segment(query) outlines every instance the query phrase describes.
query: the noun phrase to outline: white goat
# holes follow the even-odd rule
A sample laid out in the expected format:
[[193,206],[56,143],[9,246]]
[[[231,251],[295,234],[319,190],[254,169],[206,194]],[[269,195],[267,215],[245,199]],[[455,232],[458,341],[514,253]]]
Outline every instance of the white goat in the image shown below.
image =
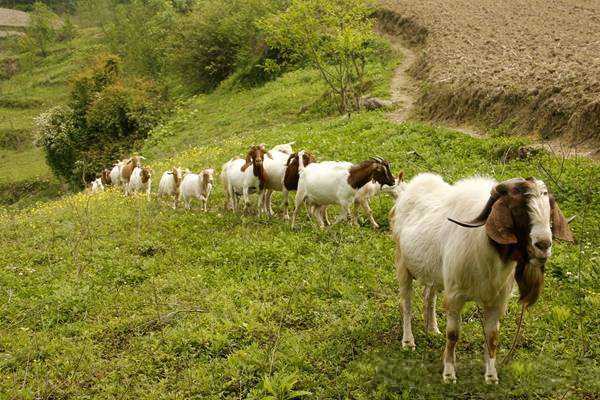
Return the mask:
[[195,198],[203,203],[203,211],[207,212],[207,205],[209,196],[212,190],[213,184],[214,169],[210,168],[204,170],[199,174],[188,174],[182,179],[180,195],[183,199],[187,210],[191,209],[191,201]]
[[145,192],[148,200],[150,200],[151,186],[151,182],[152,170],[148,167],[141,168],[139,167],[135,167],[132,172],[128,183],[125,187],[125,195],[127,195],[131,192]]
[[258,192],[259,183],[258,178],[254,176],[252,168],[247,168],[242,171],[243,166],[246,164],[244,159],[237,158],[231,160],[223,166],[224,169],[221,174],[221,179],[224,184],[226,195],[226,204],[227,206],[231,205],[231,209],[235,211],[239,208],[239,197],[244,195],[244,209],[245,211],[249,203],[249,195]]
[[113,186],[117,186],[121,184],[121,168],[126,164],[127,160],[121,160],[116,163],[113,167],[110,172],[110,176],[111,180]]
[[293,152],[292,145],[295,144],[295,141],[284,144],[280,144],[273,147],[270,151],[278,151],[287,154],[288,156],[292,154]]
[[[311,206],[324,206],[332,204],[339,204],[342,209],[334,224],[349,217],[349,208],[353,202],[358,190],[368,182],[372,180],[392,186],[395,182],[390,170],[389,162],[379,158],[368,160],[356,165],[346,162],[335,162],[331,161],[311,164],[304,168],[303,161],[303,152],[299,152],[300,169],[300,175],[295,203],[295,208],[292,219],[292,229],[294,226],[296,217],[302,203],[306,200]],[[321,211],[314,214],[322,228],[325,224],[324,217],[324,208],[320,207]],[[354,224],[354,215],[350,215]]]
[[[465,301],[472,300],[482,303],[484,310],[484,360],[486,368],[485,381],[497,383],[496,358],[496,344],[499,319],[506,309],[515,276],[524,306],[534,304],[539,294],[543,281],[543,265],[551,253],[552,238],[572,240],[568,224],[558,206],[547,190],[544,182],[531,178],[519,178],[500,183],[479,177],[462,180],[451,186],[439,176],[431,174],[419,174],[407,184],[390,212],[392,232],[396,243],[396,265],[403,305],[403,346],[415,349],[415,344],[411,326],[411,288],[413,277],[425,284],[424,312],[426,331],[438,332],[435,310],[436,291],[444,291],[447,319],[443,380],[456,382],[455,367],[455,348],[460,332],[460,314]],[[463,223],[449,218],[471,222]]]
[[163,197],[164,195],[173,197],[172,209],[176,209],[177,205],[180,195],[180,187],[185,173],[189,173],[189,170],[183,170],[180,166],[179,168],[173,167],[172,170],[164,172],[159,182],[159,186],[158,195]]
[[393,186],[383,185],[374,181],[370,181],[358,190],[354,202],[354,219],[357,219],[360,206],[364,209],[373,228],[377,229],[379,226],[375,220],[368,201],[373,197],[382,193],[389,193],[395,198],[397,198],[398,192],[403,184],[403,172],[401,171]]
[[93,194],[104,191],[104,187],[102,183],[101,178],[97,178],[92,182],[91,189],[91,193]]
[[[269,215],[274,215],[271,198],[274,191],[285,191],[284,180],[288,160],[292,151],[291,144],[293,143],[282,145],[278,145],[267,152],[263,160],[264,173],[259,178],[260,183],[263,188],[259,194],[259,202],[264,212]],[[278,148],[283,150],[278,150]]]

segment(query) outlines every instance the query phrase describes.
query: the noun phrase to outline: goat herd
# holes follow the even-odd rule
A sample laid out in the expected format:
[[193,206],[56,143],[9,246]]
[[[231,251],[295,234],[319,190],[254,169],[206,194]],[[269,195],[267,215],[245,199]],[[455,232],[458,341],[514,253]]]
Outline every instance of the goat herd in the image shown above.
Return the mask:
[[[405,184],[401,174],[394,180],[389,162],[377,157],[355,164],[332,161],[319,162],[308,152],[293,153],[291,143],[278,145],[267,151],[263,144],[250,146],[246,158],[233,158],[223,165],[220,176],[225,192],[225,207],[236,211],[242,195],[245,211],[250,205],[249,194],[258,193],[257,211],[272,216],[271,197],[274,190],[284,192],[284,218],[288,218],[288,191],[297,191],[291,227],[303,202],[321,227],[329,224],[326,206],[339,203],[341,211],[334,223],[349,219],[355,223],[357,208],[351,216],[348,209],[354,203],[365,208],[372,226],[377,227],[368,203],[369,198],[380,192],[389,192],[397,199],[390,212],[391,229],[396,251],[396,268],[403,308],[403,347],[416,349],[411,324],[412,281],[417,278],[424,287],[424,319],[426,332],[439,333],[435,312],[437,292],[444,292],[446,315],[446,344],[443,361],[443,381],[455,382],[455,349],[460,333],[460,314],[466,301],[478,301],[483,307],[485,382],[498,383],[496,364],[496,344],[500,318],[507,308],[515,277],[523,307],[534,304],[542,290],[545,264],[551,254],[553,238],[573,241],[569,223],[543,181],[533,178],[516,178],[502,182],[480,177],[470,177],[451,185],[435,174],[421,173]],[[182,197],[188,210],[193,197],[202,200],[205,212],[212,187],[214,169],[205,169],[199,175],[180,168],[175,168],[162,174],[158,194],[173,196],[173,209]],[[148,167],[141,168],[141,155],[120,162],[110,171],[105,169],[92,186],[93,192],[110,183],[121,183],[126,194],[137,191],[150,193],[151,171]]]

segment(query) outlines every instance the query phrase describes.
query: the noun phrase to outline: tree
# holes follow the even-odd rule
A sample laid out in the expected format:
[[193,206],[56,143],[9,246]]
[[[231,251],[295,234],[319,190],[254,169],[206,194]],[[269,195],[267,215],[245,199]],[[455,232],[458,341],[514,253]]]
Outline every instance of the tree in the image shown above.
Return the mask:
[[341,114],[359,108],[359,103],[362,92],[365,67],[369,50],[368,45],[374,38],[371,16],[373,10],[369,0],[293,0],[286,11],[261,21],[259,25],[266,34],[268,43],[283,50],[291,51],[298,59],[305,59],[312,65],[318,69],[322,77],[338,99],[338,107]]
[[30,46],[40,51],[42,56],[46,57],[49,46],[56,40],[56,32],[52,22],[56,17],[54,13],[44,4],[40,2],[36,2],[33,6],[33,10],[30,15],[30,23],[27,29],[27,38]]

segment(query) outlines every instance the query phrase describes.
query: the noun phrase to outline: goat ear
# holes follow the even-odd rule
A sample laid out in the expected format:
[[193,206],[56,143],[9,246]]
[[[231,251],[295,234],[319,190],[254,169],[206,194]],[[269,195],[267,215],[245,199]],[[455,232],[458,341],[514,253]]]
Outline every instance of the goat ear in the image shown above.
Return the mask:
[[245,172],[245,171],[251,164],[252,163],[247,160],[246,162],[240,169],[241,172]]
[[485,225],[487,234],[491,239],[500,244],[513,244],[517,243],[517,238],[514,232],[514,228],[511,211],[505,203],[505,199],[502,197],[495,202],[487,219]]
[[554,238],[567,241],[573,241],[573,237],[570,229],[568,225],[570,221],[567,221],[559,207],[553,196],[550,196],[551,217],[552,229],[551,227],[552,233]]

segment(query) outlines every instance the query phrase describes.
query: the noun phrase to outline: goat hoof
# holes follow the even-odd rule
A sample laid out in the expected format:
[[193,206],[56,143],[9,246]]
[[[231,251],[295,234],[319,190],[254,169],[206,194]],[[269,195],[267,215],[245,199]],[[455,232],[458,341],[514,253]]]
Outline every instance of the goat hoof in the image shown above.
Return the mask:
[[444,383],[451,383],[456,384],[457,381],[454,367],[453,363],[445,362],[444,365],[443,379]]
[[497,385],[499,384],[499,380],[497,376],[495,375],[485,375],[485,383],[488,384],[493,384]]
[[441,332],[438,327],[431,327],[427,329],[427,333],[435,335],[441,335]]
[[457,382],[457,381],[456,377],[450,374],[444,374],[443,377],[443,382],[445,383],[449,383],[456,384]]
[[409,349],[413,351],[417,350],[416,349],[416,347],[414,341],[403,341],[402,343],[402,347],[405,349]]

